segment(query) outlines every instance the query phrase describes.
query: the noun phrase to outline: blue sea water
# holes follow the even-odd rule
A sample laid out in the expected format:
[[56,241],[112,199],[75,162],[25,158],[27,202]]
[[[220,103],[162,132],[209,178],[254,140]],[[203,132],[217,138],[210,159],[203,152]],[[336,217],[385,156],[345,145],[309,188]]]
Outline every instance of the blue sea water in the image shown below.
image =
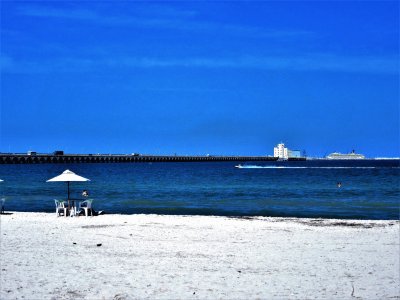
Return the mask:
[[[138,213],[244,216],[322,217],[329,218],[382,219],[399,219],[400,191],[400,160],[325,161],[325,159],[301,162],[246,162],[246,168],[237,169],[234,162],[160,163],[69,164],[38,164],[0,165],[0,178],[4,180],[0,185],[0,196],[6,198],[6,210],[17,211],[54,212],[54,199],[65,199],[67,192],[65,183],[47,183],[46,180],[58,175],[67,168],[92,181],[71,183],[71,197],[79,199],[83,189],[87,189],[90,193],[95,209],[107,212],[129,214]],[[338,182],[342,183],[341,188],[336,187]]]

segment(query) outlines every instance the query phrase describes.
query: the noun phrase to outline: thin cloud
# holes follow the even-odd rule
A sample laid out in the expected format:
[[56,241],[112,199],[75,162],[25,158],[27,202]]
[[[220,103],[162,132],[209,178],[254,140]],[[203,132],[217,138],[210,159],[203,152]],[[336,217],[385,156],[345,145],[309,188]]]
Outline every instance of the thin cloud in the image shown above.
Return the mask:
[[135,10],[136,13],[146,16],[152,15],[163,16],[163,17],[184,18],[194,17],[194,16],[198,15],[198,12],[194,10],[180,9],[171,6],[154,4],[149,3],[145,3],[145,5],[136,7]]
[[89,10],[77,9],[65,10],[46,7],[25,6],[18,9],[18,14],[23,16],[38,17],[56,18],[77,19],[89,21],[98,21],[101,17],[96,13]]
[[3,56],[0,61],[2,72],[9,73],[78,72],[89,72],[107,68],[112,69],[149,68],[202,68],[225,69],[247,69],[281,71],[308,72],[322,71],[339,72],[379,73],[380,74],[399,74],[399,62],[398,57],[344,57],[333,55],[313,54],[315,55],[293,56],[274,56],[258,57],[250,56],[246,57],[228,58],[196,57],[192,58],[162,59],[158,58],[140,57],[98,58],[69,58],[38,61],[15,61],[11,57]]
[[[206,33],[243,36],[257,38],[281,38],[283,37],[302,38],[315,35],[314,33],[306,30],[292,30],[272,29],[253,26],[220,23],[190,19],[190,17],[195,16],[197,12],[191,11],[183,11],[165,6],[161,11],[161,6],[157,6],[153,13],[148,12],[148,16],[108,15],[103,15],[91,10],[77,9],[57,9],[48,7],[26,6],[18,10],[19,15],[30,17],[67,19],[93,23],[100,25],[117,26],[129,26],[153,29],[166,29],[184,31],[191,31],[201,33]],[[139,10],[139,15],[142,15]]]
[[130,67],[153,68],[166,68],[170,67],[191,68],[224,68],[241,69],[245,68],[250,69],[283,70],[294,71],[328,71],[351,72],[382,73],[398,73],[399,67],[399,62],[397,57],[342,57],[334,55],[330,55],[316,54],[317,55],[297,56],[276,56],[256,57],[250,56],[246,57],[228,58],[199,58],[169,59],[139,58],[133,58],[129,57],[125,58],[104,60],[101,64],[111,67]]

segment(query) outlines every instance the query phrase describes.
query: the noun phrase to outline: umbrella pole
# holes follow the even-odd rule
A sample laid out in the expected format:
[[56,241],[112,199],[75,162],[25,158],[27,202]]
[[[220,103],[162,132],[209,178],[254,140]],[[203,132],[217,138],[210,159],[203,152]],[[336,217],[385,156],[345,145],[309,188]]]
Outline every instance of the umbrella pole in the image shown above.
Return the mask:
[[68,210],[70,210],[70,189],[69,188],[70,182],[69,181],[67,182],[68,188]]

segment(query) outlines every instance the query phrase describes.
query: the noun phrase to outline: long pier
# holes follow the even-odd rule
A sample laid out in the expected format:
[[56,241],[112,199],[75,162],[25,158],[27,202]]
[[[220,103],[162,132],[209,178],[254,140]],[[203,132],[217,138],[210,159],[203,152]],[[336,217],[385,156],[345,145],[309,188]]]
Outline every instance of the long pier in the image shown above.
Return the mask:
[[275,161],[279,158],[268,156],[180,156],[172,155],[174,156],[162,155],[140,155],[96,154],[65,154],[61,155],[45,154],[27,155],[29,154],[8,154],[0,153],[0,164],[37,164],[54,163],[58,164],[79,163],[130,163],[153,162],[218,162],[229,161],[234,162],[257,161]]

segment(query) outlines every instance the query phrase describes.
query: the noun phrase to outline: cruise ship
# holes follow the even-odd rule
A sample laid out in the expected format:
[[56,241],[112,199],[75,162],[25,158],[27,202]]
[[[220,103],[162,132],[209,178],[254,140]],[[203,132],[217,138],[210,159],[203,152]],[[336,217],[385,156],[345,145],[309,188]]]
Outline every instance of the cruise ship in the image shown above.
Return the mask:
[[355,159],[353,160],[365,159],[365,157],[364,155],[355,153],[354,150],[352,152],[347,154],[343,154],[336,152],[332,153],[325,157],[328,159],[345,159],[350,160]]

